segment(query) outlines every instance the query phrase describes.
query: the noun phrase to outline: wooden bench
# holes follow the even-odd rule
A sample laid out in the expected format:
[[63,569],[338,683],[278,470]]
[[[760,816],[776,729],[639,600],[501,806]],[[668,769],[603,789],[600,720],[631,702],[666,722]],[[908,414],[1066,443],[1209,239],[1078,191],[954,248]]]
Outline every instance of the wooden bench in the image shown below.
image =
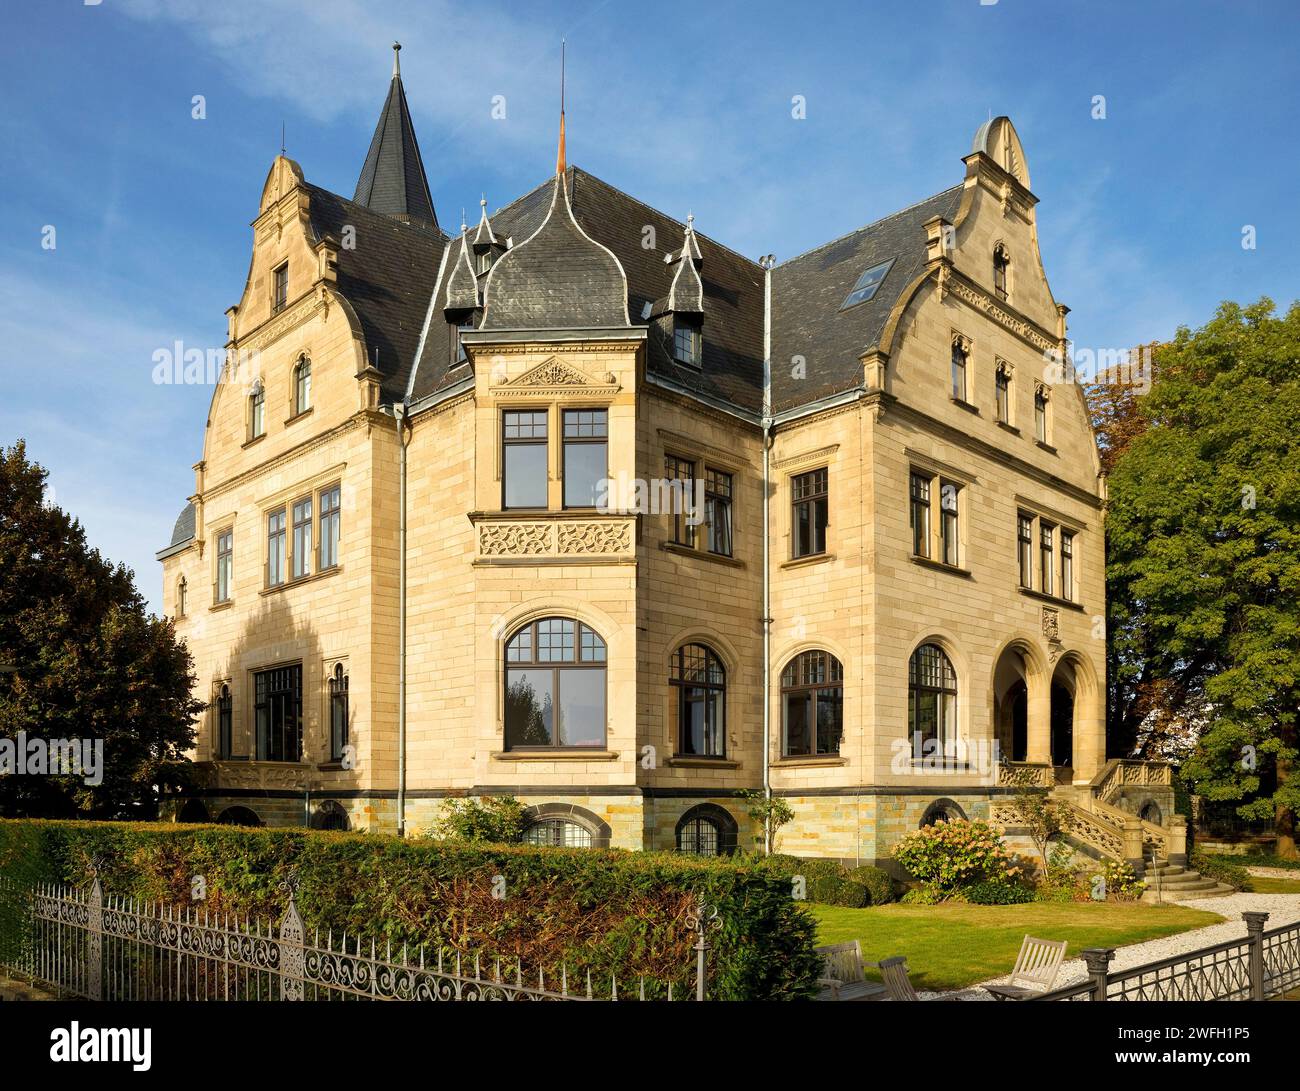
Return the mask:
[[824,961],[823,975],[817,980],[822,989],[815,999],[826,1001],[853,1001],[877,999],[885,995],[886,987],[878,983],[865,980],[860,941],[854,941],[816,948]]
[[904,956],[894,956],[869,965],[879,969],[890,1000],[910,1002],[920,1000],[911,983]]
[[998,1000],[1012,999],[1020,1000],[1051,989],[1057,976],[1067,948],[1067,941],[1050,941],[1036,938],[1026,935],[1010,979],[1006,985],[990,985],[984,987]]

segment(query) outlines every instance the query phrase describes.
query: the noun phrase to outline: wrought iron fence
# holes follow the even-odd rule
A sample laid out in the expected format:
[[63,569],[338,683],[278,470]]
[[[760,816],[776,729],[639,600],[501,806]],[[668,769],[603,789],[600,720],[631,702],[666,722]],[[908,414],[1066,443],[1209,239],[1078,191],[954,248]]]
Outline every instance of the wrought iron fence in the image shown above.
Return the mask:
[[1247,936],[1114,973],[1109,972],[1114,948],[1090,948],[1081,953],[1089,972],[1089,979],[1030,998],[1034,1000],[1061,1001],[1081,1000],[1098,1001],[1267,1000],[1300,988],[1300,922],[1264,932],[1267,912],[1244,912]]
[[521,961],[453,950],[382,946],[358,937],[307,934],[291,889],[287,909],[278,923],[185,910],[104,893],[98,877],[87,890],[48,884],[29,889],[0,878],[0,967],[60,993],[95,1000],[287,1000],[553,1000],[557,1001],[706,999],[709,932],[718,925],[716,909],[698,900],[685,923],[695,934],[695,989],[638,976],[620,981],[617,975],[571,974],[565,963],[551,971],[525,969]]

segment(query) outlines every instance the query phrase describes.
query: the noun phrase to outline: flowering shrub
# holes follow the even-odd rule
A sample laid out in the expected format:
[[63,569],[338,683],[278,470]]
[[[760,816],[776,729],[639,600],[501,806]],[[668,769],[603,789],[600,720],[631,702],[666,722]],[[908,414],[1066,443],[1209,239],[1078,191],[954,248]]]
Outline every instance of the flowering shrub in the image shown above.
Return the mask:
[[1014,881],[1020,879],[1021,867],[1012,857],[1001,837],[1000,831],[983,821],[951,821],[922,828],[903,839],[894,851],[894,858],[912,875],[945,897],[963,886],[984,879],[1004,879]]

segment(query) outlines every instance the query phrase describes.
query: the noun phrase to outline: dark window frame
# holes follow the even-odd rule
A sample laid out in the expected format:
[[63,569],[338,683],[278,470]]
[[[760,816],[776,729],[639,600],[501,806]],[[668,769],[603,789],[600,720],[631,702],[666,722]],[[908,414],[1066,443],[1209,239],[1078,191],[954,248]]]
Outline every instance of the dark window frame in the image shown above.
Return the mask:
[[1034,399],[1035,429],[1035,437],[1038,442],[1044,444],[1049,443],[1049,406],[1050,398],[1045,387],[1040,384],[1035,386]]
[[216,533],[216,577],[214,581],[214,605],[231,601],[233,577],[233,527],[229,527]]
[[[959,687],[955,669],[945,649],[930,640],[913,649],[908,662],[908,736],[914,753],[923,752],[926,741],[925,737],[917,738],[921,727],[919,714],[923,697],[931,694],[935,699],[935,729],[933,737],[938,742],[941,753],[946,753],[949,744],[957,741],[959,734],[960,713],[959,708]],[[926,670],[930,665],[924,661],[933,659],[932,669]],[[945,697],[951,697],[951,702],[946,702]]]
[[302,761],[302,663],[295,663],[253,671],[253,684],[256,760],[294,763]]
[[1044,594],[1050,596],[1054,594],[1055,540],[1055,525],[1039,519],[1040,582],[1040,591]]
[[672,529],[670,540],[673,544],[695,549],[697,540],[696,527],[689,522],[686,499],[688,495],[693,495],[697,464],[695,460],[665,452],[665,480],[670,483],[667,494],[675,510],[671,511]]
[[284,261],[272,270],[272,314],[278,314],[284,310],[287,305],[288,295],[288,261]]
[[790,477],[791,508],[791,549],[792,559],[826,555],[829,523],[829,467],[820,467]]
[[1033,589],[1033,580],[1034,516],[1020,510],[1017,514],[1017,559],[1020,587]]
[[[503,745],[508,752],[527,751],[604,751],[608,743],[609,698],[608,685],[608,646],[603,637],[593,628],[575,618],[555,615],[535,619],[515,629],[505,642],[503,681]],[[563,674],[575,671],[599,671],[603,677],[600,734],[600,740],[589,743],[538,743],[516,744],[509,739],[510,675],[512,670],[551,671],[550,692],[552,704],[552,738],[557,727],[555,719],[563,689]],[[551,621],[573,625],[573,655],[571,659],[540,656],[544,641],[541,627]],[[510,658],[516,642],[526,632],[528,657]],[[561,632],[561,651],[564,646]]]
[[993,253],[993,285],[995,293],[1000,300],[1007,301],[1009,297],[1009,282],[1008,278],[1010,259],[1005,244],[999,243],[995,247]]
[[673,358],[678,364],[700,370],[703,363],[703,341],[702,324],[677,315],[673,322]]
[[[720,470],[706,464],[704,468],[705,476],[705,500],[706,550],[712,554],[729,557],[733,556],[734,546],[734,474],[729,471]],[[725,526],[725,542],[722,538],[723,533],[718,526]],[[725,518],[718,519],[719,512],[725,512]]]
[[1059,532],[1060,550],[1060,596],[1067,601],[1074,601],[1074,544],[1075,532],[1060,528]]
[[249,420],[248,425],[249,441],[255,440],[266,434],[265,407],[265,385],[258,379],[249,397]]
[[222,683],[216,699],[216,729],[215,752],[218,760],[229,759],[233,752],[233,699],[229,683]]
[[[831,653],[823,649],[809,649],[794,656],[783,669],[780,679],[781,727],[781,752],[783,757],[839,756],[844,734],[844,675],[842,663]],[[812,749],[795,751],[790,748],[789,729],[790,696],[798,697],[806,694],[810,696],[809,713],[809,739]],[[821,749],[818,707],[821,700],[831,700],[838,713],[837,736],[834,748]],[[838,699],[820,696],[838,690]]]
[[1000,423],[1011,425],[1011,383],[1012,379],[1009,367],[1003,362],[999,361],[995,367],[995,419]]
[[[589,446],[600,446],[604,452],[604,479],[609,480],[609,409],[603,406],[560,408],[561,470],[562,507],[566,510],[597,510],[597,504],[570,504],[568,493],[570,476],[568,458],[570,447]],[[577,418],[574,426],[578,434],[570,435],[570,417]],[[584,414],[600,418],[599,422],[581,420]],[[592,429],[591,434],[581,434],[584,428]]]
[[909,476],[909,526],[911,531],[913,556],[930,559],[933,551],[932,542],[932,512],[931,499],[932,475],[912,469]]
[[338,567],[341,538],[341,482],[319,490],[317,495],[318,513],[318,540],[316,544],[318,572],[324,572]]
[[[290,506],[290,523],[289,576],[290,580],[304,579],[312,574],[314,506],[313,496],[309,494],[292,502]],[[305,518],[299,517],[303,504],[307,505]],[[305,548],[300,548],[302,537],[306,539]]]
[[335,666],[328,680],[329,702],[330,761],[341,761],[349,741],[349,676],[342,662],[338,662]]
[[[955,482],[939,478],[940,506],[939,535],[939,559],[942,563],[951,567],[959,567],[961,557],[959,496],[961,491],[961,485]],[[953,498],[950,507],[948,501],[949,497]]]
[[[548,408],[516,408],[501,409],[501,500],[502,510],[543,511],[549,509],[550,464],[549,459],[550,422]],[[509,474],[507,452],[511,446],[539,448],[543,459],[545,495],[540,504],[509,505],[507,501]],[[517,429],[529,428],[529,435],[509,435],[513,418],[520,418],[520,422],[512,426]],[[533,418],[525,424],[521,419],[526,416]],[[542,431],[539,437],[535,431],[539,426]]]
[[[690,642],[682,645],[672,653],[669,675],[670,691],[675,693],[676,722],[675,743],[677,756],[726,758],[726,669],[720,657],[712,647],[701,642]],[[699,751],[688,745],[687,732],[691,722],[690,711],[694,701],[702,702],[705,709],[705,739]]]
[[[283,505],[266,513],[267,553],[265,571],[265,584],[267,588],[283,586],[287,580],[288,548],[287,532],[288,518],[288,509]],[[276,563],[275,568],[279,579],[272,579],[273,559]],[[278,518],[279,522],[278,527],[275,522]]]
[[311,409],[311,377],[312,371],[310,359],[304,354],[299,357],[294,369],[294,394],[293,415],[298,416]]
[[968,392],[969,368],[971,352],[969,342],[960,335],[955,335],[952,340],[950,363],[950,393],[953,399],[963,403],[968,403]]

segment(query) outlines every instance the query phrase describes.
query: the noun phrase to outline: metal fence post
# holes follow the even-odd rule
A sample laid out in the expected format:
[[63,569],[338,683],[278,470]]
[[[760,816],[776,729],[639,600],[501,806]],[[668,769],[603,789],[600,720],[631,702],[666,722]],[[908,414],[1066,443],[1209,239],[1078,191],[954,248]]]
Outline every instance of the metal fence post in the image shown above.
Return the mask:
[[102,1000],[102,940],[104,927],[103,912],[103,889],[98,875],[96,875],[87,901],[87,936],[85,954],[85,987],[88,998],[94,1000]]
[[1249,967],[1251,990],[1251,999],[1261,1001],[1266,999],[1265,992],[1263,948],[1263,940],[1262,935],[1265,923],[1269,916],[1268,912],[1246,911],[1241,914],[1246,925],[1249,943]]
[[1085,962],[1093,983],[1091,999],[1095,1001],[1103,1001],[1107,1000],[1109,966],[1115,952],[1113,948],[1090,948],[1082,951],[1081,956]]
[[303,1001],[304,955],[304,927],[296,906],[295,896],[291,893],[288,908],[280,923],[279,932],[279,956],[281,991],[281,999],[285,1001]]
[[717,908],[708,904],[702,896],[697,896],[695,903],[688,912],[686,919],[687,927],[696,931],[697,939],[695,946],[697,967],[696,1001],[704,1001],[707,996],[707,973],[706,956],[710,948],[706,939],[707,932],[721,926]]

